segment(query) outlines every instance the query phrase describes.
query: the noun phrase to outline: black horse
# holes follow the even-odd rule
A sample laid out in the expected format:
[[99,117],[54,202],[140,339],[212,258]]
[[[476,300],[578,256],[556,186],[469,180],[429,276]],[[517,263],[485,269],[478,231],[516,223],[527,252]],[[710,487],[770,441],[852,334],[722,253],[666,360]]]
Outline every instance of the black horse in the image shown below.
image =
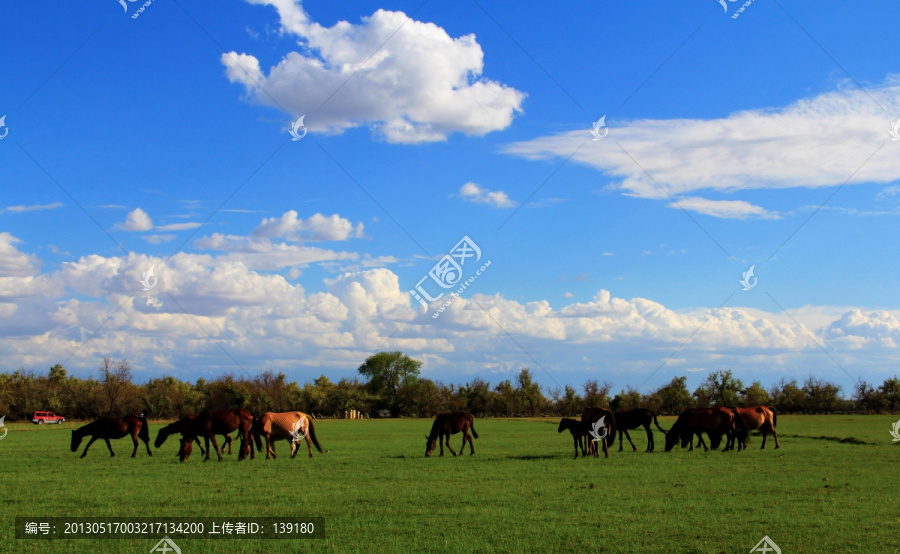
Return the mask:
[[[614,414],[616,426],[618,431],[620,447],[619,452],[623,451],[623,435],[627,438],[633,449],[636,453],[637,449],[628,432],[629,429],[636,429],[643,426],[647,434],[648,444],[645,452],[653,452],[655,445],[654,437],[650,426],[653,422],[659,430],[665,434],[666,430],[659,425],[656,413],[646,409],[636,409],[631,411],[617,412]],[[613,442],[615,441],[615,437],[613,437]]]
[[136,457],[139,438],[145,443],[148,455],[153,456],[150,447],[149,426],[145,417],[141,416],[127,416],[123,418],[115,418],[103,417],[72,431],[71,446],[71,451],[76,453],[84,436],[92,436],[80,458],[85,457],[90,446],[98,439],[104,439],[112,457],[116,456],[108,439],[118,439],[131,435],[134,445],[134,449],[131,457]]

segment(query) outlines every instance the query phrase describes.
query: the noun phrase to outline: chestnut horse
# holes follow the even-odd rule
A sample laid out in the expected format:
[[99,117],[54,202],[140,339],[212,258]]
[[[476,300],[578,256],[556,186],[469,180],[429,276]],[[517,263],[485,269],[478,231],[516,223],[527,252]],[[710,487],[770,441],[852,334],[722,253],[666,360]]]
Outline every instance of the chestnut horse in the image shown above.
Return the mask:
[[309,452],[309,457],[313,457],[312,450],[313,443],[320,453],[324,453],[316,438],[313,421],[309,416],[300,411],[278,413],[268,412],[259,417],[254,419],[252,434],[255,440],[258,450],[262,452],[262,440],[264,436],[266,443],[266,459],[275,458],[274,441],[285,439],[291,441],[291,458],[294,458],[299,450],[300,442],[305,437]]
[[76,453],[84,437],[90,435],[91,439],[86,446],[80,458],[85,457],[90,446],[98,439],[104,439],[112,457],[116,456],[108,439],[119,439],[130,435],[134,444],[134,449],[131,457],[135,457],[139,445],[138,437],[145,443],[148,455],[153,456],[150,447],[149,426],[145,417],[141,416],[127,416],[123,418],[115,418],[103,417],[72,431],[71,444],[71,451]]
[[[432,427],[430,434],[426,437],[426,451],[425,456],[429,457],[436,447],[437,442],[440,446],[440,456],[444,455],[443,449],[445,439],[448,448],[455,457],[457,454],[450,445],[450,436],[459,432],[463,432],[463,440],[460,454],[464,453],[466,442],[468,440],[470,447],[470,455],[474,455],[474,445],[471,437],[478,438],[478,435],[474,428],[474,419],[472,415],[464,412],[451,412],[437,415]],[[471,428],[472,436],[468,435]]]
[[587,457],[586,451],[584,443],[590,440],[590,436],[591,424],[574,419],[566,418],[562,418],[558,428],[558,434],[569,429],[574,441],[575,457],[577,460],[579,447],[581,448],[582,457]]
[[[738,408],[732,408],[743,421],[748,431],[759,429],[763,437],[761,449],[765,448],[766,439],[768,434],[771,433],[775,441],[776,449],[780,448],[778,437],[775,427],[777,420],[777,415],[774,409],[764,406],[754,406],[756,407]],[[747,433],[737,435],[738,443],[738,449],[747,448]]]
[[[165,442],[170,435],[178,433],[184,436],[188,429],[188,424],[196,418],[199,414],[188,414],[188,415],[160,429],[154,444],[156,448],[160,448]],[[228,454],[232,454],[232,439],[230,434],[223,434],[225,443],[228,447]],[[201,451],[201,454],[205,454],[206,452],[198,437],[193,437]]]
[[179,457],[182,462],[186,461],[192,452],[192,444],[199,437],[205,437],[206,451],[204,461],[208,461],[210,457],[210,450],[209,443],[211,439],[220,462],[222,457],[215,435],[226,435],[236,430],[240,439],[239,460],[245,460],[248,454],[254,459],[255,456],[250,437],[253,420],[253,416],[247,409],[233,409],[231,410],[207,410],[201,413],[191,421],[187,425],[180,443]]
[[[671,451],[680,438],[682,443],[682,447],[690,443],[690,450],[693,451],[693,434],[698,435],[699,443],[705,451],[709,449],[703,440],[701,433],[706,431],[710,437],[713,449],[717,448],[723,434],[731,441],[736,434],[746,433],[746,426],[743,421],[733,410],[726,408],[714,408],[712,409],[688,409],[681,413],[675,423],[666,434],[666,441],[665,452]],[[723,451],[731,449],[727,444]]]
[[[606,458],[609,458],[609,454],[608,445],[610,437],[615,438],[616,428],[616,423],[614,414],[610,411],[606,409],[598,407],[584,407],[581,417],[581,421],[586,423],[593,424],[601,419],[605,417],[604,422],[607,429],[607,433],[601,441],[597,441],[585,438],[592,443],[602,442],[602,447]],[[593,455],[598,456],[598,452],[596,448]]]
[[[646,432],[648,440],[648,445],[645,452],[653,452],[655,447],[655,443],[653,434],[650,426],[653,422],[659,430],[665,434],[667,432],[658,424],[657,414],[647,409],[637,409],[629,411],[617,412],[614,415],[620,445],[619,452],[623,451],[623,445],[622,436],[625,435],[632,447],[634,452],[638,451],[628,432],[629,429],[636,429],[643,426]],[[613,444],[616,438],[613,434]]]

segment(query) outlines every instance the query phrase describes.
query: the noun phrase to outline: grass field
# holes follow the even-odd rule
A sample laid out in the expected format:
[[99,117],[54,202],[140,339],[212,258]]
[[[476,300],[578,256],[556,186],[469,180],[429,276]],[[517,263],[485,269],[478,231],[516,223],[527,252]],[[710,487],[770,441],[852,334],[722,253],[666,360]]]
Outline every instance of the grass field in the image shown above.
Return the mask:
[[[612,452],[610,459],[572,459],[571,436],[557,434],[557,420],[476,419],[476,456],[424,458],[424,437],[431,423],[423,420],[319,420],[315,431],[326,453],[289,459],[287,443],[278,443],[279,459],[238,462],[236,452],[221,462],[202,462],[197,449],[185,465],[177,462],[177,442],[172,439],[150,457],[142,450],[132,460],[130,438],[112,442],[118,456],[110,458],[102,440],[93,445],[85,460],[69,450],[71,422],[60,426],[8,425],[9,433],[0,443],[0,504],[4,510],[1,547],[2,552],[148,552],[157,540],[15,540],[12,520],[15,516],[206,517],[320,516],[326,519],[323,540],[177,540],[184,554],[199,552],[291,552],[313,550],[377,552],[461,551],[498,552],[594,551],[605,552],[748,552],[766,534],[785,552],[900,552],[900,450],[888,433],[896,416],[781,416],[777,419],[783,447],[759,451],[760,437],[752,437],[749,451],[724,453],[681,450],[663,453],[664,435],[656,433],[657,453]],[[647,443],[643,431],[631,434],[641,451]],[[151,438],[163,423],[151,423]],[[664,428],[674,419],[660,418]],[[458,449],[460,434],[452,441]]]

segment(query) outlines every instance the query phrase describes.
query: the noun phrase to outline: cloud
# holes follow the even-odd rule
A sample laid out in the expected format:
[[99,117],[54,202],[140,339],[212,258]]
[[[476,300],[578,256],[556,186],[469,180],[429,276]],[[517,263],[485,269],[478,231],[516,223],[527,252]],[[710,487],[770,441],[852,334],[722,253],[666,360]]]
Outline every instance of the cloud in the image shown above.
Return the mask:
[[[142,208],[137,208],[127,214],[125,222],[116,226],[122,230],[134,232],[142,232],[154,229],[164,231],[175,231],[193,229],[200,227],[202,223],[190,222],[156,226],[149,215]],[[148,242],[154,243],[150,239]]]
[[508,208],[515,207],[516,203],[509,199],[508,195],[502,191],[493,191],[483,188],[472,182],[468,182],[459,189],[459,194],[465,201],[475,203],[487,204],[496,208]]
[[336,214],[325,216],[319,213],[314,214],[304,221],[295,210],[290,210],[280,217],[264,218],[260,225],[252,231],[251,236],[255,238],[283,238],[296,241],[343,241],[353,238],[360,238],[364,236],[364,227],[361,222],[355,226],[348,220]]
[[712,200],[696,197],[682,197],[675,202],[669,203],[666,207],[689,210],[703,214],[726,219],[745,219],[749,218],[772,219],[779,219],[780,215],[766,210],[762,207],[756,206],[744,201],[724,200]]
[[24,205],[11,206],[4,208],[0,208],[0,214],[9,213],[23,213],[33,211],[38,211],[49,210],[59,208],[65,206],[60,202],[56,202],[49,204],[36,205],[22,206]]
[[[0,232],[0,315],[0,354],[10,367],[48,367],[81,348],[69,363],[79,374],[94,372],[96,359],[108,355],[130,358],[137,368],[155,376],[163,371],[185,377],[236,371],[232,357],[244,367],[274,367],[303,379],[355,367],[376,349],[397,349],[427,362],[426,372],[456,382],[469,374],[493,375],[539,360],[544,371],[590,375],[598,369],[584,355],[602,351],[606,376],[620,384],[638,384],[668,360],[649,388],[702,369],[730,368],[738,374],[768,367],[774,376],[804,377],[812,371],[827,377],[816,343],[786,315],[753,309],[701,307],[678,311],[646,298],[618,298],[601,289],[587,302],[571,302],[555,310],[546,299],[515,301],[498,294],[480,294],[473,285],[474,298],[457,297],[436,321],[420,310],[407,291],[412,284],[387,268],[353,270],[319,282],[291,283],[280,275],[260,272],[250,264],[277,265],[279,251],[298,256],[298,245],[242,242],[245,252],[179,253],[166,260],[137,253],[124,257],[86,255],[49,273],[40,272],[41,260],[18,249],[19,239]],[[900,312],[855,308],[805,306],[792,312],[835,358],[876,375],[892,375],[900,358]],[[158,285],[150,292],[140,292],[140,277],[151,265],[157,268]],[[296,374],[304,367],[315,374]],[[310,294],[303,285],[319,290]]]
[[154,226],[150,217],[142,208],[137,208],[127,214],[125,222],[119,225],[124,231],[135,231],[133,232],[153,230]]
[[310,20],[300,2],[288,0],[247,0],[251,3],[276,7],[283,32],[297,37],[300,51],[290,52],[266,74],[255,56],[231,51],[220,56],[229,81],[243,85],[249,100],[265,105],[278,107],[290,113],[292,118],[306,113],[305,123],[312,132],[340,133],[349,128],[369,126],[376,135],[391,143],[413,143],[443,141],[454,131],[476,136],[507,128],[520,108],[526,94],[483,77],[484,55],[473,34],[452,38],[439,26],[414,20],[403,13],[380,9],[357,24],[341,21],[328,28]]
[[[892,122],[887,114],[900,113],[900,80],[892,76],[879,86],[869,87],[868,94],[855,87],[841,86],[834,90],[778,108],[741,111],[716,119],[651,119],[611,122],[608,141],[591,142],[587,128],[505,145],[503,152],[533,160],[547,160],[572,156],[572,160],[596,169],[617,180],[610,187],[630,196],[671,202],[673,197],[687,209],[719,218],[777,218],[778,214],[742,200],[710,200],[696,196],[699,191],[714,191],[720,194],[735,194],[749,190],[829,187],[842,184],[889,183],[900,179],[900,149],[891,147],[889,131]],[[884,110],[873,102],[869,95],[876,99]]]

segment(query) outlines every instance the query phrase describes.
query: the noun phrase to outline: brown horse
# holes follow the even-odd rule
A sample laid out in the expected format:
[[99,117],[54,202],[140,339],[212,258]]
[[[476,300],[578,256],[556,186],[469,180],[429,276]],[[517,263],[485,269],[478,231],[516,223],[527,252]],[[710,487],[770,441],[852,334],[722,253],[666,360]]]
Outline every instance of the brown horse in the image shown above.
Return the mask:
[[[651,423],[655,423],[656,427],[662,432],[667,433],[658,423],[657,414],[647,409],[637,409],[629,411],[617,412],[614,415],[620,445],[619,452],[623,451],[623,445],[622,436],[625,435],[632,447],[634,452],[638,451],[628,432],[629,429],[636,429],[643,426],[646,432],[648,440],[648,445],[645,452],[653,452],[655,447],[654,437],[650,427]],[[615,441],[615,435],[613,435],[613,444]]]
[[[766,406],[754,406],[756,407],[738,408],[733,409],[736,413],[743,421],[748,431],[759,429],[763,437],[761,449],[765,448],[766,439],[768,434],[771,433],[775,441],[776,449],[780,448],[778,437],[775,427],[777,420],[777,415],[774,410]],[[747,437],[747,433],[737,435],[738,443],[738,449],[746,448]]]
[[[602,442],[602,447],[606,458],[609,458],[609,454],[608,445],[610,437],[615,437],[616,429],[616,423],[614,415],[611,411],[598,407],[584,407],[581,417],[581,421],[587,423],[591,424],[593,429],[593,424],[603,419],[607,432],[601,441],[596,441],[591,438],[589,442],[594,445],[598,442]],[[595,456],[599,456],[598,449],[593,451]]]
[[226,435],[236,430],[240,439],[239,460],[245,460],[248,454],[254,459],[255,456],[250,437],[253,420],[253,416],[248,410],[242,409],[227,410],[205,411],[188,423],[180,443],[179,458],[183,462],[188,459],[192,451],[192,443],[199,437],[205,437],[206,451],[204,461],[208,461],[210,457],[210,448],[209,443],[211,439],[219,460],[223,460],[215,435]]
[[577,460],[579,447],[581,448],[582,457],[587,457],[587,455],[584,443],[589,440],[591,425],[588,423],[573,419],[567,418],[562,418],[558,428],[558,434],[569,429],[574,441],[575,457]]
[[285,439],[291,441],[291,458],[295,457],[302,439],[305,438],[309,452],[309,457],[313,457],[311,440],[321,454],[323,451],[317,440],[312,419],[304,413],[298,411],[279,413],[267,412],[260,417],[254,419],[252,434],[255,440],[258,450],[262,451],[262,440],[264,436],[266,443],[266,459],[275,458],[274,441]]
[[[156,448],[160,448],[165,442],[170,435],[178,433],[184,436],[188,429],[189,425],[199,414],[188,414],[188,415],[160,429],[154,443]],[[223,435],[225,443],[228,447],[228,454],[232,454],[232,439],[230,434]],[[201,451],[201,454],[205,454],[206,452],[198,437],[193,437]]]
[[76,453],[84,437],[90,435],[91,439],[86,446],[80,458],[85,457],[90,446],[98,439],[104,439],[112,457],[116,456],[108,439],[119,439],[130,435],[134,444],[134,449],[131,457],[135,457],[139,445],[138,437],[145,443],[148,455],[153,456],[150,447],[149,426],[145,416],[129,416],[122,418],[115,418],[103,417],[72,431],[71,444],[71,451]]
[[[474,445],[471,437],[478,438],[478,435],[474,428],[474,419],[472,415],[464,412],[447,413],[439,414],[434,421],[430,434],[426,438],[426,451],[425,456],[429,457],[436,447],[437,442],[440,446],[440,456],[444,455],[443,449],[445,439],[448,448],[455,457],[457,454],[450,445],[450,436],[459,432],[463,432],[463,440],[460,454],[464,453],[465,446],[467,440],[470,446],[470,455],[474,455]],[[468,435],[471,428],[472,436]]]
[[[746,426],[741,418],[737,416],[730,408],[714,408],[712,409],[688,409],[681,413],[675,423],[666,434],[666,441],[665,452],[671,451],[680,438],[683,446],[690,444],[690,450],[693,451],[693,435],[696,434],[699,438],[699,443],[705,450],[709,450],[703,440],[701,433],[706,431],[710,437],[713,449],[717,448],[723,434],[730,440],[738,433],[746,433]],[[719,441],[713,440],[718,437]],[[730,449],[726,446],[725,451]]]

